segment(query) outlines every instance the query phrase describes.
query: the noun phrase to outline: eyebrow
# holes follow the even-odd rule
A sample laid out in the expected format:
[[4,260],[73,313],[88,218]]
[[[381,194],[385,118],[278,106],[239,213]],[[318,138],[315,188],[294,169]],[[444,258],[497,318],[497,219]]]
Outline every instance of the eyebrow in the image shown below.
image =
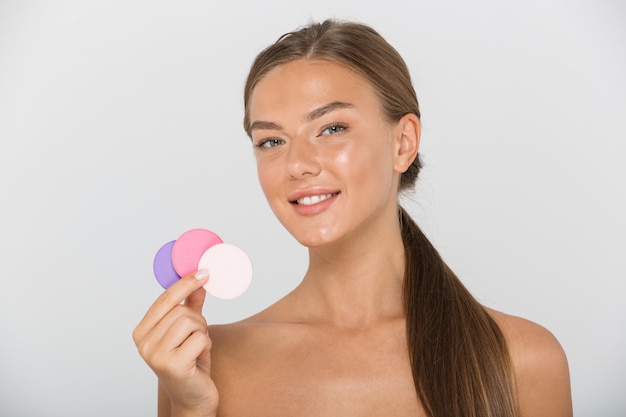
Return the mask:
[[[346,102],[342,102],[336,101],[322,106],[317,108],[306,114],[303,120],[306,122],[310,122],[315,120],[331,112],[339,109],[350,108],[355,108],[355,105]],[[254,121],[250,126],[250,131],[255,130],[283,130],[282,126],[274,122],[268,121]]]
[[250,131],[257,130],[281,130],[282,128],[281,126],[273,122],[267,121],[254,121],[250,126]]
[[336,101],[338,102],[333,102],[322,106],[318,108],[313,110],[306,115],[304,119],[307,123],[315,120],[329,113],[338,109],[351,108],[355,108],[354,104],[344,102],[340,102]]

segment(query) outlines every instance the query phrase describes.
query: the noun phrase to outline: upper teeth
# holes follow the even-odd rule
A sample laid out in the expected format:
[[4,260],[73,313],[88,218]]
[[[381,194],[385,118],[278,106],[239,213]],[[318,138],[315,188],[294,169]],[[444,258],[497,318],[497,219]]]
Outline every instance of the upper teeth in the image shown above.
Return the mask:
[[307,196],[297,200],[298,205],[299,204],[306,205],[312,205],[320,202],[333,196],[333,194],[323,194],[325,195],[321,195]]

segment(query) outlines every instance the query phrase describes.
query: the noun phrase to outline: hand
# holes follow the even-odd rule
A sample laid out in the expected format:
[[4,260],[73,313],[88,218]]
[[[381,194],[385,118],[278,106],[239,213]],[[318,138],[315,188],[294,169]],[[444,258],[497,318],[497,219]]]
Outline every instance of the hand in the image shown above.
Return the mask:
[[173,415],[178,412],[182,414],[215,416],[219,399],[217,389],[210,377],[211,361],[210,354],[211,344],[206,321],[202,315],[202,307],[207,293],[202,287],[208,280],[206,271],[199,271],[194,274],[183,278],[174,284],[158,297],[133,332],[133,339],[142,357],[157,375],[161,385],[169,394]]

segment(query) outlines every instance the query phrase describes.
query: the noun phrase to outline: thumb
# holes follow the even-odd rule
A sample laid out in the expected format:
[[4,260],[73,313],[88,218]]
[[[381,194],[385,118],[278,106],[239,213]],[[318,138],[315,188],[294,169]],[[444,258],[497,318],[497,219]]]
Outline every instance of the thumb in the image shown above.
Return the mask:
[[[201,314],[203,306],[206,296],[206,291],[204,287],[200,287],[188,296],[184,301],[184,305],[189,307],[193,310]],[[199,271],[195,275],[196,279],[204,279],[209,274],[204,271]]]

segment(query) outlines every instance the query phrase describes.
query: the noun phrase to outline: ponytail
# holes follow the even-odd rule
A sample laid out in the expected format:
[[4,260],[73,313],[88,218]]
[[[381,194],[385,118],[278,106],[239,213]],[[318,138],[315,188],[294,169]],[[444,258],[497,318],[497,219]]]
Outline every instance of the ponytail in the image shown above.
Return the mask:
[[404,209],[399,207],[399,217],[406,258],[404,289],[404,302],[407,319],[407,338],[414,382],[421,402],[428,417],[453,416],[476,417],[514,417],[518,416],[512,369],[506,343],[500,330],[489,314],[472,296],[442,259],[434,247]]

